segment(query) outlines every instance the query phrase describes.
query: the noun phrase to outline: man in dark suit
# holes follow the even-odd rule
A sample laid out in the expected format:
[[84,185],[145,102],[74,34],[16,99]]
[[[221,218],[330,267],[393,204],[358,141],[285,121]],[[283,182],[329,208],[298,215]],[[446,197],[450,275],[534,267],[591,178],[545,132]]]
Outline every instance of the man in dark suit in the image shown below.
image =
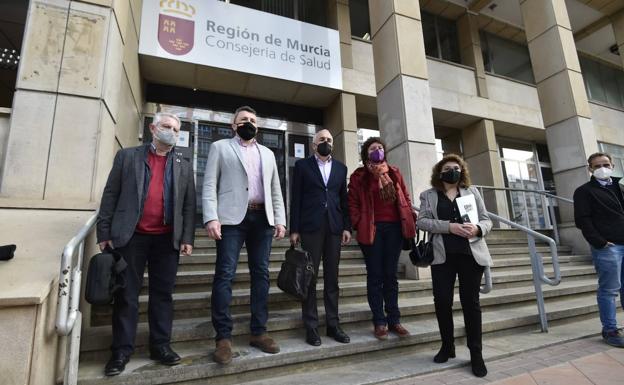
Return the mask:
[[624,348],[624,330],[618,327],[616,319],[616,297],[620,295],[620,301],[624,307],[624,288],[622,281],[624,274],[624,199],[619,183],[621,178],[612,177],[614,166],[612,157],[605,153],[594,153],[588,159],[588,169],[592,176],[590,181],[577,188],[574,193],[574,214],[576,227],[580,229],[584,237],[590,245],[593,262],[598,276],[597,300],[602,328],[602,338],[608,345]]
[[291,231],[290,240],[293,245],[301,241],[302,247],[310,253],[314,264],[315,276],[310,287],[308,297],[302,304],[302,317],[306,330],[306,342],[314,346],[322,345],[318,331],[318,315],[316,301],[316,279],[321,258],[323,260],[324,284],[324,300],[327,335],[342,343],[349,343],[351,338],[339,327],[338,306],[339,287],[338,282],[338,274],[341,245],[349,242],[351,238],[351,227],[347,199],[347,167],[339,161],[331,157],[333,139],[329,130],[322,130],[316,133],[313,142],[314,156],[299,160],[295,164],[292,184],[290,221]]
[[180,120],[173,114],[157,113],[149,127],[154,140],[149,144],[120,150],[116,155],[102,197],[97,225],[97,237],[100,249],[115,248],[125,259],[129,265],[123,273],[126,285],[114,298],[112,327],[113,331],[112,355],[105,368],[105,375],[112,376],[121,373],[133,352],[138,318],[138,297],[142,286],[144,271],[147,263],[149,276],[149,297],[148,314],[150,334],[150,358],[167,365],[176,365],[181,359],[170,347],[173,312],[172,294],[176,278],[179,254],[191,255],[193,246],[195,227],[194,220],[196,207],[193,168],[174,148],[180,131]]

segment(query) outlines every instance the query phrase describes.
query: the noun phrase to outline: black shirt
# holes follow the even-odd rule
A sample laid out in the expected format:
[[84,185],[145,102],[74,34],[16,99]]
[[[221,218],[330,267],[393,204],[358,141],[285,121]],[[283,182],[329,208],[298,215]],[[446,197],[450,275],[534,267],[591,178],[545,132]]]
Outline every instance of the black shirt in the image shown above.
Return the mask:
[[[463,222],[459,214],[459,210],[455,200],[451,201],[444,192],[438,191],[437,215],[439,220],[447,220],[453,223],[463,223]],[[459,236],[451,233],[447,234],[442,234],[446,254],[463,254],[472,256],[472,254],[468,239]]]

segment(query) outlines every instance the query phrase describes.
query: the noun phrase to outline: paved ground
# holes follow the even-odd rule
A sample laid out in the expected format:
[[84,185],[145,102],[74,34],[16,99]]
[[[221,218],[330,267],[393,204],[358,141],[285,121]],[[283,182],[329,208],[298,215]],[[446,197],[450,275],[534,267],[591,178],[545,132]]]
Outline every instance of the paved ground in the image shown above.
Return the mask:
[[472,375],[469,365],[462,367],[385,383],[387,385],[446,385],[453,384],[468,385],[489,383],[499,385],[624,385],[624,349],[616,349],[607,345],[597,336],[551,346],[510,356],[502,359],[486,361],[489,373],[485,378],[477,378]]

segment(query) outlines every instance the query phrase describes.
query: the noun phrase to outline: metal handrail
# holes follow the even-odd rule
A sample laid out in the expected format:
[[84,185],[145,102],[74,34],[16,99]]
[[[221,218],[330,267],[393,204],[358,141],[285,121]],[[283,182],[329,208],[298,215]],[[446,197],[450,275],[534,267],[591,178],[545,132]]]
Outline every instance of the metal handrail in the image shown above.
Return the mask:
[[[541,284],[542,282],[552,286],[558,285],[561,281],[561,273],[559,263],[557,245],[554,239],[524,226],[518,224],[495,214],[488,212],[488,216],[519,230],[525,232],[527,236],[533,276],[533,280],[536,296],[541,328],[542,332],[548,332],[547,317],[545,309],[544,298]],[[544,273],[543,259],[541,254],[537,252],[535,238],[545,241],[549,245],[554,274],[554,278],[550,278]]]
[[516,188],[500,187],[481,185],[475,185],[473,186],[480,189],[497,190],[508,191],[527,192],[540,194],[550,198],[559,200],[566,203],[573,203],[575,202],[571,199],[559,196],[553,194],[547,190],[542,190],[522,189]]
[[[485,294],[490,293],[493,287],[490,266],[485,266],[484,269],[484,277],[485,285],[480,287],[480,292],[481,294]],[[420,212],[420,208],[414,205],[412,205],[412,207],[416,212]],[[419,231],[418,228],[417,231]]]
[[[573,204],[574,202],[572,199],[566,198],[552,194],[551,192],[544,190],[536,190],[515,188],[501,187],[479,185],[475,185],[476,189],[477,187],[483,197],[483,189],[494,190],[507,191],[527,193],[534,193],[545,197],[551,200],[558,200],[565,203]],[[558,228],[553,204],[549,204],[548,209],[549,213],[552,223],[553,234],[556,244],[560,244],[560,240]],[[525,211],[526,209],[526,196],[525,198]],[[528,217],[527,222],[528,224]]]
[[[81,294],[81,277],[82,273],[81,269],[83,262],[85,240],[91,232],[97,221],[98,211],[96,211],[79,231],[65,246],[62,254],[60,267],[56,325],[57,334],[64,336],[71,336],[69,343],[68,359],[65,364],[64,384],[77,384],[77,373],[80,335],[81,331],[82,315],[79,309]],[[74,262],[74,256],[79,253],[75,264]]]

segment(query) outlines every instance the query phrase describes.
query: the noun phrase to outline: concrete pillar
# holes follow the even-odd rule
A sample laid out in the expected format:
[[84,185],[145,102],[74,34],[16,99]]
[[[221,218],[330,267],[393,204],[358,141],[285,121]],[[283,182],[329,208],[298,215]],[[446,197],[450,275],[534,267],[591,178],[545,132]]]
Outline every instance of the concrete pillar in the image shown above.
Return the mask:
[[475,72],[475,79],[477,86],[478,95],[487,99],[488,95],[486,81],[485,70],[482,53],[478,21],[478,15],[470,11],[468,11],[457,20],[458,36],[461,60],[463,64],[473,67]]
[[369,4],[377,97],[377,105],[380,134],[387,144],[387,151],[390,162],[400,168],[416,201],[420,192],[428,188],[431,168],[436,161],[434,127],[432,113],[419,1],[415,0],[370,0]]
[[91,203],[99,200],[115,151],[119,148],[138,144],[142,95],[138,67],[138,23],[140,12],[135,3],[125,0],[93,1],[39,0],[30,2],[8,138],[0,190],[0,197],[14,201],[44,200],[44,207],[64,207],[70,201],[73,208],[92,207]]
[[[565,0],[520,0],[530,54],[537,86],[555,182],[558,196],[572,197],[574,190],[589,179],[586,167],[586,160],[589,155],[598,150],[597,141],[577,54],[576,48],[566,7]],[[575,242],[579,249],[586,247],[585,242],[579,242],[578,233],[571,226],[561,234],[565,241]],[[569,223],[573,221],[573,210],[571,205],[560,204],[562,220]]]
[[624,67],[624,11],[617,12],[617,13],[611,17],[612,27],[614,31],[617,46],[620,54],[620,59],[622,60],[622,64]]
[[[429,187],[430,172],[432,165],[436,163],[435,137],[430,94],[419,1],[415,0],[370,0],[369,7],[377,98],[377,106],[380,134],[387,145],[386,151],[390,163],[399,167],[406,181],[414,203],[418,205],[418,194]],[[415,278],[428,276],[430,269],[417,269],[410,263],[405,252],[399,261],[405,265],[406,277]]]
[[334,139],[334,156],[348,167],[348,176],[358,167],[359,156],[358,149],[357,128],[355,95],[341,92],[335,99],[325,110],[324,115],[324,127],[330,131]]
[[[462,138],[464,158],[469,165],[471,172],[471,179],[473,184],[497,187],[505,187],[499,154],[498,152],[493,121],[484,119],[462,130]],[[506,195],[504,191],[484,190],[483,195],[488,211],[509,218]]]
[[328,0],[327,4],[328,10],[328,27],[337,29],[339,32],[342,68],[353,68],[352,44],[351,39],[351,31],[349,7],[349,0]]

